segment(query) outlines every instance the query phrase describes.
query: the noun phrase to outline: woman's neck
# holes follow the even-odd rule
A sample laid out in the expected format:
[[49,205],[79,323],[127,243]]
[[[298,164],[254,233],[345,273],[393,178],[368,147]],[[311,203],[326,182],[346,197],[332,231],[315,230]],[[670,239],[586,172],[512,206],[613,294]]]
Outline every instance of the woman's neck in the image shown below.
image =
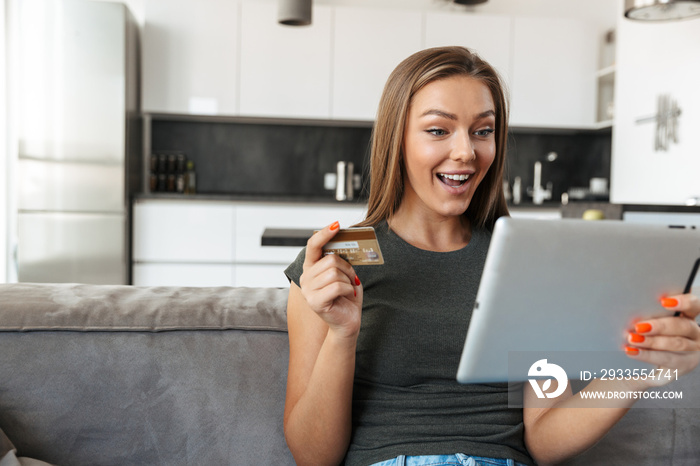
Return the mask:
[[461,249],[467,245],[471,238],[471,228],[468,218],[463,215],[451,217],[440,217],[425,215],[414,209],[404,209],[400,206],[396,213],[387,220],[390,229],[408,243],[420,249],[438,252],[447,252]]

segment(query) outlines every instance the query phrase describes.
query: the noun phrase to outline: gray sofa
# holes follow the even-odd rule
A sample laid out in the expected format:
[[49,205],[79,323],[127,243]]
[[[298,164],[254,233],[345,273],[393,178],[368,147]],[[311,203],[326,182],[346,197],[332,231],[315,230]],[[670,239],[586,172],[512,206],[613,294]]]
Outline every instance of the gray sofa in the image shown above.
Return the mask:
[[[288,352],[286,328],[286,289],[132,287],[128,286],[0,284],[0,431],[0,466],[52,464],[65,465],[294,465],[286,446],[282,426]],[[601,442],[571,464],[602,465],[700,465],[700,409],[633,409]]]

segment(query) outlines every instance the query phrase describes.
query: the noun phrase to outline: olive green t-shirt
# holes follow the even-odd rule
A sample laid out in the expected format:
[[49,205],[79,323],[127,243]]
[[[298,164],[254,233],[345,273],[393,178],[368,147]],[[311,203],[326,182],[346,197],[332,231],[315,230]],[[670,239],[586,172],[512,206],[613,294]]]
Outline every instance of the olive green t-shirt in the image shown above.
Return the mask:
[[[475,229],[468,246],[453,252],[435,252],[419,249],[405,242],[383,222],[375,227],[385,265],[354,266],[364,288],[362,322],[357,344],[352,417],[353,429],[351,443],[345,459],[345,465],[366,465],[403,455],[431,455],[461,453],[475,456],[510,458],[523,463],[534,464],[524,446],[522,409],[508,408],[508,384],[461,385],[455,379],[491,235],[487,230]],[[305,250],[285,271],[289,279],[299,285]]]

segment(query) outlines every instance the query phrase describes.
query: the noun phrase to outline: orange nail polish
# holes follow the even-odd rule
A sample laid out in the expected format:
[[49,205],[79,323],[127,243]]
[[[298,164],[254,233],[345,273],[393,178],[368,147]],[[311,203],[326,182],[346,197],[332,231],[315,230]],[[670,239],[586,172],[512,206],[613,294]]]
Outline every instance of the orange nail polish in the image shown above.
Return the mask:
[[634,333],[630,333],[629,336],[629,340],[634,343],[641,343],[645,341],[645,337],[642,335],[641,335]]
[[358,276],[356,274],[355,279],[355,285],[358,286],[361,284],[361,283]]
[[330,230],[334,231],[338,229],[339,227],[340,226],[338,221],[337,221],[330,225]]
[[662,298],[661,301],[661,305],[664,307],[669,308],[673,308],[678,307],[679,303],[678,299],[674,298]]
[[649,323],[642,322],[635,325],[635,329],[636,333],[646,333],[650,331],[651,331],[652,327]]
[[639,349],[627,346],[625,346],[625,352],[629,355],[638,355],[639,353]]

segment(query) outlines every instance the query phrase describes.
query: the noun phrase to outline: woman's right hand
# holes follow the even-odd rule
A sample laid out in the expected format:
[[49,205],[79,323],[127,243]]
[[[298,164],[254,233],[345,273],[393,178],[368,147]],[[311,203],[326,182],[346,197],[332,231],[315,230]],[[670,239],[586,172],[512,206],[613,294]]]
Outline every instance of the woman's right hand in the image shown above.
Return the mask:
[[360,326],[363,291],[362,286],[352,266],[345,260],[334,254],[323,256],[322,247],[332,239],[339,230],[339,222],[334,223],[315,233],[307,242],[306,253],[300,283],[302,294],[313,311],[323,319],[332,331],[343,337],[356,337],[359,332]]

